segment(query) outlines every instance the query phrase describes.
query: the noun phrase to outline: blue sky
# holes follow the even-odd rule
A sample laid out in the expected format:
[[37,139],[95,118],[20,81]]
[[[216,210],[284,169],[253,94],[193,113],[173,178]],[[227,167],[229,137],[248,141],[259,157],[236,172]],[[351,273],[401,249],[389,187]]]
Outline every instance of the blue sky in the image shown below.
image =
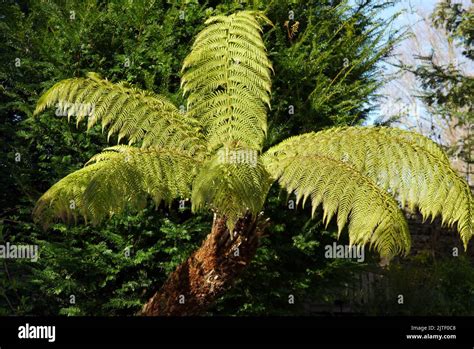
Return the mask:
[[[382,19],[388,19],[398,12],[402,11],[402,14],[396,18],[392,25],[392,28],[387,28],[387,32],[390,32],[390,29],[397,29],[413,25],[418,22],[422,21],[423,17],[430,16],[439,0],[399,0],[396,5],[380,12],[378,16]],[[372,124],[375,119],[382,115],[383,111],[383,103],[381,103],[382,110],[374,111],[365,123]],[[452,0],[452,2],[461,3],[466,7],[470,5],[470,0]],[[428,53],[431,48],[430,42],[421,42],[422,46]],[[393,99],[388,103],[390,109],[400,109],[401,106],[394,105],[394,100]],[[388,65],[383,63],[381,67],[388,73],[394,70]],[[425,113],[422,108],[417,105],[414,107],[418,112]],[[406,53],[410,54],[409,46],[404,48]],[[406,94],[413,94],[413,92],[407,89]],[[403,47],[407,43],[401,43],[399,46]],[[384,94],[384,90],[382,88],[379,92]],[[413,27],[415,31],[420,29],[417,27]],[[349,0],[353,3],[358,0]]]

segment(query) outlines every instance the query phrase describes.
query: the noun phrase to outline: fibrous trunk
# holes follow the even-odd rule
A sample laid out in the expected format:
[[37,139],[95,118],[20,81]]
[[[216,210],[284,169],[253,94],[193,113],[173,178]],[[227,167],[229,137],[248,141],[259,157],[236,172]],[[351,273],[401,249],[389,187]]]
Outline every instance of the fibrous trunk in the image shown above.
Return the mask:
[[249,214],[247,214],[236,222],[235,227],[232,233],[227,229],[225,218],[214,216],[212,229],[199,249],[192,254],[188,259],[178,266],[158,292],[156,292],[144,306],[141,314],[149,316],[185,316],[202,314],[233,282],[250,262],[257,249],[259,237],[267,222],[263,222]]

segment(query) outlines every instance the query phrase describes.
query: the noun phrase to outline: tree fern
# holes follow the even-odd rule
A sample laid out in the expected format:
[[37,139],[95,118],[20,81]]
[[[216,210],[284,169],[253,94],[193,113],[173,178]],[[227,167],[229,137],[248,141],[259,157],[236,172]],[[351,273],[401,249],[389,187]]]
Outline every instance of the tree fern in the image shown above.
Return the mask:
[[[298,202],[310,199],[313,216],[318,206],[322,205],[326,224],[335,216],[340,234],[347,223],[351,244],[368,244],[385,256],[408,253],[410,246],[410,238],[406,222],[396,200],[412,209],[418,207],[425,218],[441,216],[444,224],[456,225],[466,247],[473,233],[473,198],[467,183],[453,171],[445,154],[435,143],[416,133],[387,128],[355,127],[336,128],[289,138],[261,155],[267,124],[266,116],[270,101],[271,86],[270,75],[272,68],[265,51],[259,21],[268,21],[261,13],[245,11],[226,16],[208,18],[207,26],[197,37],[183,64],[182,89],[188,100],[188,111],[182,114],[166,98],[119,83],[114,84],[91,73],[87,78],[71,79],[59,82],[40,98],[36,113],[59,103],[67,106],[68,119],[75,113],[78,124],[88,116],[88,128],[100,122],[103,130],[108,129],[108,136],[118,134],[118,140],[128,139],[129,146],[122,145],[110,148],[92,158],[86,166],[64,178],[48,190],[37,203],[34,213],[37,218],[49,223],[54,216],[66,220],[83,216],[88,221],[98,222],[105,217],[121,212],[127,207],[141,208],[148,196],[157,204],[181,197],[191,197],[193,211],[210,208],[219,216],[225,218],[229,228],[233,229],[235,222],[249,212],[255,215],[261,210],[272,182],[278,180],[283,189],[296,194]],[[90,114],[79,109],[76,103],[88,103],[95,106]],[[238,154],[252,154],[251,161],[240,161]]]

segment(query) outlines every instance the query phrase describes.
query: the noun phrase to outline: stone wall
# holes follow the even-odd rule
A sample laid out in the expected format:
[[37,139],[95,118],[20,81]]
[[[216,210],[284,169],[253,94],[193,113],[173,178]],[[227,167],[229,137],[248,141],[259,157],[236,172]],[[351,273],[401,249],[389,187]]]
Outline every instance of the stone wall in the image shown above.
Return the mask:
[[[456,226],[449,228],[441,226],[441,218],[436,218],[432,223],[431,220],[423,221],[421,214],[417,213],[416,214],[406,213],[406,216],[412,240],[412,247],[409,255],[414,256],[420,253],[430,253],[434,258],[453,257],[454,248],[456,248],[459,255],[466,253],[474,262],[474,238],[470,242],[465,253],[461,238],[456,230]],[[368,303],[373,296],[373,291],[372,286],[374,282],[382,281],[380,275],[369,272],[357,274],[355,283],[351,285],[347,285],[346,289],[342,291],[345,299],[352,300],[348,302],[337,301],[333,304],[325,304],[315,301],[305,303],[305,311],[307,315],[340,315],[345,316],[358,315],[353,309],[353,305],[357,304]]]
[[[429,219],[424,224],[421,214],[411,214],[407,213],[406,215],[412,239],[412,244],[411,255],[415,255],[423,251],[428,251],[436,257],[442,257],[453,256],[453,248],[457,248],[460,255],[465,252],[462,241],[457,231],[455,226],[452,228],[443,227],[441,224],[441,220],[438,216],[432,223]],[[468,247],[467,254],[472,257],[474,257],[474,241],[471,240]]]

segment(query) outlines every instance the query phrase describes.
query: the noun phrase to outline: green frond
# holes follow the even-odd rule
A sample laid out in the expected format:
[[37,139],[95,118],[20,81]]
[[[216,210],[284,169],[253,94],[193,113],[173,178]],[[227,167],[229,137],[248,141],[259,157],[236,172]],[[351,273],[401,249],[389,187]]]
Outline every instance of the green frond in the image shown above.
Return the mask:
[[147,197],[151,197],[157,206],[162,200],[169,203],[176,198],[185,198],[191,195],[191,185],[195,174],[198,161],[184,153],[162,149],[142,149],[121,145],[108,148],[91,158],[85,167],[70,174],[62,179],[50,188],[38,201],[33,212],[35,219],[43,221],[46,227],[56,216],[65,221],[77,220],[78,216],[83,216],[86,221],[91,221],[95,224],[99,222],[104,218],[123,211],[127,207],[134,209],[144,207]]
[[290,138],[269,150],[267,156],[271,162],[288,157],[323,156],[345,163],[369,178],[381,188],[390,193],[401,202],[402,208],[407,204],[410,209],[418,207],[424,218],[441,216],[443,224],[450,226],[457,222],[457,229],[466,247],[473,234],[474,225],[473,221],[474,213],[473,199],[469,186],[451,167],[445,154],[434,142],[418,134],[393,128],[375,127],[344,127],[330,129],[316,133],[310,133]]
[[192,210],[195,212],[201,209],[208,208],[227,218],[227,227],[232,230],[237,219],[243,216],[247,211],[255,215],[261,210],[272,182],[269,175],[258,158],[255,150],[245,149],[226,149],[222,148],[202,166],[193,183],[192,196]]
[[184,92],[188,97],[188,109],[191,116],[199,120],[207,137],[209,150],[214,151],[224,145],[256,149],[260,150],[267,130],[266,107],[270,105],[271,82],[270,73],[272,66],[267,56],[261,33],[259,20],[270,21],[258,12],[242,11],[229,16],[215,16],[206,21],[207,27],[199,33],[193,45],[192,50],[183,63],[183,74],[181,84]]
[[103,80],[94,73],[89,73],[86,78],[76,78],[64,80],[57,83],[41,96],[37,104],[35,115],[39,113],[48,107],[55,106],[61,114],[67,114],[69,122],[71,116],[75,116],[77,125],[88,117],[87,124],[88,130],[97,123],[101,124],[103,131],[108,128],[108,140],[113,135],[118,134],[118,143],[122,139],[128,139],[129,145],[142,142],[144,147],[155,146],[194,151],[205,148],[197,121],[182,113],[165,97],[129,86],[125,83],[114,84],[107,80]]
[[322,204],[324,213],[323,220],[327,225],[333,216],[337,214],[337,224],[340,235],[344,226],[349,221],[348,227],[350,243],[363,245],[368,244],[382,255],[390,258],[398,254],[407,254],[410,248],[411,241],[406,221],[396,202],[390,195],[380,188],[369,178],[354,168],[340,160],[335,159],[318,154],[276,154],[267,154],[264,158],[267,169],[271,174],[289,193],[294,192],[298,203],[303,199],[303,206],[307,199],[311,197],[312,212],[313,216],[319,204]]

